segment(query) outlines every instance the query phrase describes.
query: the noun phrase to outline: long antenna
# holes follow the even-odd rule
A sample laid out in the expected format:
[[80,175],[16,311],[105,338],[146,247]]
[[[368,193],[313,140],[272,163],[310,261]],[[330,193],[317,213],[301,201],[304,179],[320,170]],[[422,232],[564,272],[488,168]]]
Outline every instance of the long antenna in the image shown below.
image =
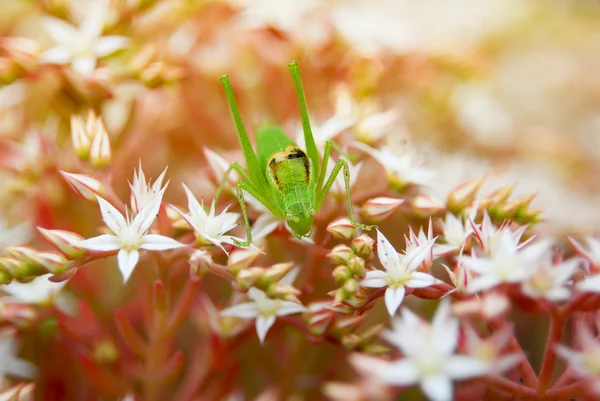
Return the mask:
[[238,138],[242,146],[242,149],[245,157],[248,170],[252,173],[255,172],[260,171],[258,160],[250,142],[241,117],[235,98],[230,80],[228,75],[223,75],[220,80],[224,88],[228,104],[235,122]]
[[319,173],[320,158],[312,132],[310,124],[306,102],[300,76],[298,64],[295,60],[289,63],[289,67],[294,83],[300,108],[303,130],[307,153],[310,158],[315,170],[315,176],[318,177]]

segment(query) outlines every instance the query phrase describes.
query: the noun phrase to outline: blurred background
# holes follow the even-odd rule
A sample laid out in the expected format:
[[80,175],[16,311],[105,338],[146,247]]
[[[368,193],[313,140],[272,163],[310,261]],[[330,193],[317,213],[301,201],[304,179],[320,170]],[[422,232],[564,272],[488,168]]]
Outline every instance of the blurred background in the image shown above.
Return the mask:
[[[147,176],[156,178],[166,165],[173,182],[165,201],[182,204],[185,200],[178,182],[184,182],[209,200],[214,189],[203,147],[212,148],[228,160],[241,160],[234,128],[218,78],[223,74],[230,74],[246,126],[251,133],[265,120],[282,126],[294,138],[300,131],[296,97],[287,67],[289,60],[298,60],[316,135],[347,135],[376,147],[384,145],[411,157],[411,168],[431,169],[436,175],[421,191],[443,201],[452,188],[469,179],[486,176],[483,193],[513,185],[515,196],[537,194],[532,206],[541,211],[540,232],[564,241],[565,236],[594,234],[600,222],[600,74],[600,1],[588,0],[333,0],[329,1],[255,0],[109,0],[102,14],[90,15],[89,0],[2,0],[0,19],[0,215],[5,226],[23,224],[75,231],[89,238],[101,223],[96,206],[80,201],[57,171],[89,173],[71,149],[70,116],[85,116],[91,108],[104,119],[114,152],[109,170],[103,170],[122,200],[128,199],[133,170],[141,159]],[[109,335],[100,335],[103,319],[111,319],[113,306],[128,303],[132,316],[141,308],[132,291],[125,295],[104,290],[119,280],[113,264],[80,271],[71,287],[75,296],[89,301],[96,317],[69,329],[81,332],[81,347],[99,359],[115,357]],[[68,65],[89,52],[86,42],[56,43],[57,32],[49,32],[43,20],[50,16],[61,19],[86,38],[86,28],[101,21],[98,36],[120,36],[128,38],[127,46],[109,54],[96,54],[96,67],[82,74]],[[57,46],[69,47],[71,58],[59,63],[40,62],[39,56]],[[333,349],[307,357],[307,365],[316,364],[326,355],[342,357]],[[269,353],[267,369],[274,369],[279,355]],[[249,384],[249,394],[259,394],[261,380]],[[375,173],[367,168],[359,176],[358,183]],[[56,395],[79,393],[57,386]],[[0,233],[1,244],[10,246],[12,239]],[[58,347],[45,356],[59,358],[62,351]],[[77,375],[73,364],[66,372]],[[98,279],[99,271],[111,273]]]

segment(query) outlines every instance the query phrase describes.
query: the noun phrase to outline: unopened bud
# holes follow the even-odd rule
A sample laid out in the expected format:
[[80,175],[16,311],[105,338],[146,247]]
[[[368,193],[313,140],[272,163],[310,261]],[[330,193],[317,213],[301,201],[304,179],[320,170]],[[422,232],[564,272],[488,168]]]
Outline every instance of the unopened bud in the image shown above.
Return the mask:
[[295,297],[301,294],[301,291],[291,285],[278,283],[277,284],[271,285],[266,292],[269,297],[274,298],[283,298],[289,295],[293,295],[295,299]]
[[311,334],[318,336],[320,336],[324,334],[332,323],[334,317],[334,313],[327,311],[312,315],[308,319],[308,328]]
[[365,305],[368,299],[362,288],[359,287],[357,291],[346,299],[345,303],[356,309],[361,308]]
[[87,160],[90,150],[92,138],[86,130],[86,125],[82,118],[78,116],[71,116],[71,137],[72,145],[77,155],[83,160]]
[[339,265],[333,270],[332,275],[334,279],[337,283],[344,283],[344,282],[352,277],[352,273],[348,267],[343,265]]
[[102,120],[98,117],[95,128],[94,134],[90,148],[89,155],[89,159],[92,166],[97,167],[105,167],[109,165],[111,160],[111,150],[110,139]]
[[59,171],[74,191],[86,200],[95,203],[97,202],[97,196],[103,197],[105,194],[105,188],[99,181],[89,175],[68,173],[63,171]]
[[332,264],[344,264],[354,256],[354,253],[351,248],[343,244],[339,244],[334,247],[327,255],[327,256]]
[[358,279],[362,279],[364,278],[366,274],[365,263],[364,259],[358,256],[354,256],[349,262],[348,260],[348,266],[350,270]]
[[0,270],[11,277],[15,277],[19,276],[19,272],[21,269],[22,262],[19,261],[13,258],[4,257],[0,257]]
[[370,260],[373,254],[373,247],[375,240],[368,236],[368,235],[364,233],[353,240],[351,244],[352,249],[357,255],[366,260]]
[[347,292],[343,289],[345,288],[338,288],[334,293],[334,304],[339,304],[345,301],[348,296]]
[[341,342],[342,344],[345,348],[350,350],[354,349],[359,346],[362,342],[362,338],[359,335],[351,333],[343,336],[342,335]]
[[331,305],[326,308],[334,312],[343,314],[347,314],[349,315],[354,314],[355,311],[354,308],[346,304],[342,303],[335,303]]
[[149,88],[153,89],[162,86],[166,82],[165,75],[165,63],[158,61],[154,61],[147,65],[141,72],[139,76],[142,83]]
[[524,222],[530,223],[534,223],[538,222],[543,219],[540,216],[542,212],[540,210],[534,209],[527,209],[527,210],[519,214],[517,217]]
[[242,270],[237,274],[236,279],[237,283],[239,284],[242,289],[247,289],[254,285],[258,280],[262,278],[265,272],[265,269],[258,267],[253,267],[251,268],[247,268]]
[[234,274],[236,274],[242,270],[248,268],[258,257],[262,252],[257,248],[250,247],[248,248],[239,248],[230,253],[229,260],[228,258],[227,265],[228,269]]
[[403,199],[399,199],[386,197],[377,197],[366,201],[363,205],[360,214],[366,221],[377,223],[389,218],[398,208],[404,201]]
[[191,255],[188,261],[190,268],[190,276],[197,278],[202,278],[209,268],[213,262],[211,254],[209,252],[202,250],[195,250]]
[[288,262],[286,263],[282,263],[276,264],[267,269],[263,277],[263,278],[272,282],[277,282],[281,280],[294,266],[294,262]]
[[137,74],[140,74],[152,61],[156,57],[158,50],[157,46],[154,42],[144,46],[137,52],[131,57],[129,64],[130,69]]
[[5,251],[20,263],[16,271],[10,271],[6,269],[13,277],[22,277],[42,275],[42,274],[47,273],[36,259],[37,253],[31,248],[20,246],[22,247],[6,247]]
[[448,209],[454,213],[458,213],[470,204],[475,198],[480,188],[484,181],[484,177],[479,177],[468,181],[461,184],[452,190],[448,195],[447,204]]
[[342,240],[350,241],[354,236],[356,229],[350,221],[348,217],[340,217],[335,220],[328,225],[327,230],[334,238]]
[[334,325],[334,330],[341,332],[347,332],[352,331],[362,324],[367,317],[366,313],[361,315],[353,316],[349,317],[345,317],[337,320]]
[[368,342],[374,340],[379,334],[384,327],[384,325],[382,324],[377,324],[373,326],[370,326],[368,329],[361,333],[361,336],[364,342]]
[[348,295],[352,295],[356,293],[356,292],[359,288],[359,285],[357,281],[353,279],[348,279],[344,284],[342,288],[345,290]]
[[505,202],[510,196],[514,188],[513,186],[509,186],[498,190],[489,195],[482,200],[482,205],[487,208],[501,204]]
[[35,261],[45,268],[49,273],[56,274],[62,274],[68,270],[68,262],[66,258],[62,255],[58,253],[50,252],[40,252],[35,255]]
[[0,285],[2,285],[9,284],[12,280],[12,276],[7,272],[0,268]]
[[61,230],[49,230],[37,227],[38,230],[44,237],[47,240],[67,257],[72,260],[81,258],[86,252],[86,250],[77,246],[78,243],[84,240],[84,238],[78,234],[73,232]]
[[368,344],[363,347],[361,351],[365,354],[372,355],[385,355],[389,354],[389,348],[383,345],[377,344]]
[[418,217],[424,218],[433,216],[442,212],[445,210],[445,205],[441,201],[436,198],[426,195],[421,194],[417,196],[413,199],[412,206],[413,213]]

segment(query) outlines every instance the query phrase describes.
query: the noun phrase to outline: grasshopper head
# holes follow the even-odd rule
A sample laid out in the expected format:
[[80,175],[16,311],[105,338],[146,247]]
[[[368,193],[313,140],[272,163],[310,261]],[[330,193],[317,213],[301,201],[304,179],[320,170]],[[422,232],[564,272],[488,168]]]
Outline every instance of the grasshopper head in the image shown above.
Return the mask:
[[302,207],[305,205],[297,204],[287,209],[286,214],[286,221],[292,232],[298,239],[309,236],[311,235],[314,216],[314,211],[312,207]]

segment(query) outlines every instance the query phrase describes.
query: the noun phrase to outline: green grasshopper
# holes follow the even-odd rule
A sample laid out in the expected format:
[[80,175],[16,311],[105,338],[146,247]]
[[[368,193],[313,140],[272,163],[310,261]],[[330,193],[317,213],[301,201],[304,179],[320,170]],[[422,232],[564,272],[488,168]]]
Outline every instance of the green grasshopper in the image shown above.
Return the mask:
[[237,197],[241,207],[246,228],[247,240],[235,244],[239,246],[249,246],[252,240],[250,226],[243,191],[247,192],[266,207],[277,217],[285,219],[293,235],[299,239],[311,236],[314,216],[320,209],[329,190],[333,184],[339,172],[343,169],[349,215],[352,225],[367,231],[373,227],[357,223],[355,219],[350,195],[349,172],[347,161],[339,159],[328,179],[324,182],[331,150],[336,145],[331,141],[326,142],[322,164],[311,129],[305,98],[297,62],[291,61],[289,67],[295,86],[301,114],[304,137],[306,145],[306,153],[297,146],[294,141],[287,136],[279,126],[266,124],[260,127],[256,134],[257,154],[253,149],[242,121],[229,77],[225,75],[220,78],[237,129],[237,133],[245,158],[248,171],[244,170],[237,162],[230,165],[222,180],[215,196],[216,203],[231,171],[235,169],[240,175],[241,179],[237,186]]

